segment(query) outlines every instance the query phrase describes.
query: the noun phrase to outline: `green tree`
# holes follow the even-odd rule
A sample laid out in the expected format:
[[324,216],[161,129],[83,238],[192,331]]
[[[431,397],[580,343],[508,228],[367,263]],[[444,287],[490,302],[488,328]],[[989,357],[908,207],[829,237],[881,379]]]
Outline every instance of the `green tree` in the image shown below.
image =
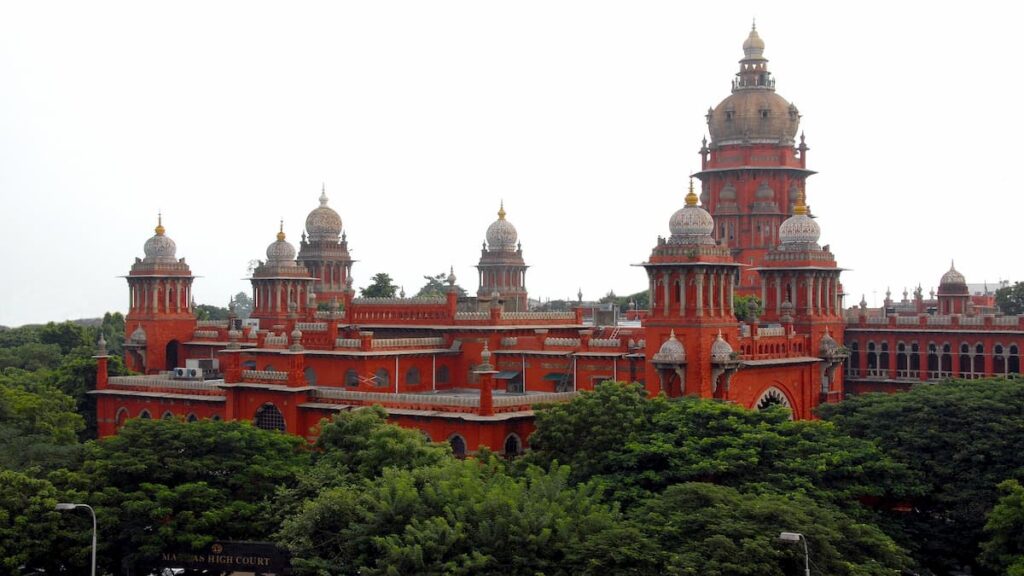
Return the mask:
[[995,293],[996,304],[1005,315],[1017,315],[1024,314],[1024,282],[1017,281],[1011,286],[1007,286],[997,289]]
[[[447,282],[448,274],[443,272],[433,276],[423,276],[426,282],[422,288],[417,292],[416,297],[430,297],[434,298],[447,296],[449,286]],[[468,293],[456,283],[455,288],[460,297],[465,297]]]
[[251,297],[243,291],[241,291],[234,295],[233,299],[235,308],[235,312],[238,317],[244,319],[249,318],[252,312],[253,304]]
[[87,337],[85,329],[80,325],[67,321],[58,324],[51,321],[39,331],[39,341],[45,344],[55,344],[59,346],[62,354],[67,354],[77,347],[84,346],[91,346],[92,344]]
[[279,487],[293,484],[297,474],[308,462],[308,451],[302,438],[258,429],[245,422],[230,422],[132,419],[115,436],[86,444],[83,465],[78,469],[53,473],[50,478],[68,497],[91,503],[95,507],[101,532],[100,564],[111,574],[121,569],[122,560],[135,561],[151,558],[163,550],[198,550],[215,539],[266,540],[277,529],[281,519],[271,500]]
[[377,273],[372,278],[371,284],[366,287],[360,288],[360,296],[366,298],[394,298],[399,288],[393,283],[393,279],[386,273]]
[[798,531],[806,536],[816,573],[835,575],[891,575],[910,563],[907,554],[877,527],[860,522],[829,506],[825,506],[797,492],[786,494],[771,493],[753,494],[714,484],[690,482],[672,485],[662,493],[647,500],[635,513],[635,519],[658,545],[661,574],[719,574],[761,576],[780,576],[803,573],[804,552],[802,547],[777,542],[782,531]]
[[[88,356],[68,356],[58,368],[47,375],[45,380],[69,396],[74,400],[76,411],[84,418],[85,426],[81,431],[80,436],[81,440],[97,438],[96,407],[96,397],[88,392],[96,389],[96,360]],[[128,371],[120,356],[111,356],[108,360],[108,376],[114,376],[128,375]]]
[[77,435],[84,427],[83,418],[76,412],[73,399],[44,381],[46,375],[10,369],[0,373],[0,469],[24,471],[29,470],[48,470],[71,464],[75,461],[79,449]]
[[195,305],[195,315],[198,320],[228,320],[230,312],[227,308],[204,304]]
[[54,510],[58,497],[57,491],[51,483],[45,480],[33,478],[21,472],[0,469],[0,567],[5,574],[19,574],[28,569],[46,569],[49,574],[70,573],[75,566],[61,566],[60,556],[54,554],[61,536],[61,513]]
[[45,344],[38,342],[30,342],[7,348],[0,348],[0,369],[11,367],[31,371],[56,368],[61,362],[63,358],[59,344]]
[[822,417],[833,424],[843,433],[875,443],[892,458],[910,469],[924,490],[912,500],[914,512],[891,515],[893,533],[928,569],[946,574],[960,566],[973,566],[975,573],[984,573],[975,560],[979,553],[987,514],[997,502],[997,486],[1003,479],[1016,477],[1024,467],[1024,427],[1021,422],[1024,405],[1024,381],[995,379],[920,384],[905,393],[857,395],[839,404],[823,405],[819,410]]
[[763,312],[763,306],[759,298],[755,296],[748,296],[736,295],[733,300],[734,308],[734,313],[737,319],[744,321],[748,321],[755,317],[759,317]]
[[989,514],[984,530],[988,537],[982,545],[983,552],[980,561],[997,573],[1012,576],[1024,576],[1024,489],[1018,481],[1012,479],[1003,482],[998,486],[1001,496],[996,505]]

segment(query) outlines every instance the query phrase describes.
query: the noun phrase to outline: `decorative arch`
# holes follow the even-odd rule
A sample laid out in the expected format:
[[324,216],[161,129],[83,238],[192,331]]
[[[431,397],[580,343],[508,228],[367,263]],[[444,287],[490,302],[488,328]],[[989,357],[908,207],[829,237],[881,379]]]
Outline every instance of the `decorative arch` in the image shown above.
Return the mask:
[[199,419],[198,418],[195,413],[189,412],[186,418],[186,422],[190,423],[195,422]]
[[522,442],[519,436],[514,433],[510,433],[505,439],[503,446],[503,454],[508,458],[516,457],[523,453]]
[[116,412],[115,417],[115,429],[119,430],[123,427],[129,416],[128,408],[124,407],[120,407]]
[[421,376],[419,368],[415,366],[409,368],[406,372],[405,377],[405,385],[415,386],[421,384]]
[[151,414],[148,409],[143,409],[139,414],[138,418],[143,419],[150,419],[152,418]]
[[174,414],[169,410],[167,410],[162,414],[161,419],[164,420],[173,420],[174,418]]
[[790,409],[790,419],[793,419],[793,405],[787,394],[781,389],[775,386],[771,386],[762,393],[754,404],[754,408],[758,410],[763,410],[777,406],[782,406]]
[[286,429],[285,420],[279,409],[272,403],[267,402],[258,408],[255,414],[253,422],[256,427],[266,430],[274,430],[284,432]]
[[459,434],[453,434],[448,440],[454,456],[461,459],[465,458],[467,454],[467,447],[465,439]]
[[378,387],[388,387],[390,384],[390,374],[386,368],[379,368],[375,373],[374,385]]

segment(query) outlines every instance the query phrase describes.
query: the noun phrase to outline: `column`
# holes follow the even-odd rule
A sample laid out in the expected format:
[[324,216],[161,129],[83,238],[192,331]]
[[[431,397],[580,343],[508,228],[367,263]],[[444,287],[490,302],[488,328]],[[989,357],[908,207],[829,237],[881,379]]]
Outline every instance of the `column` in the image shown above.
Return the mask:
[[664,316],[669,316],[670,298],[669,272],[662,272],[662,282],[663,286],[662,293],[663,298],[662,307]]
[[714,316],[716,308],[715,300],[716,288],[715,284],[716,276],[715,272],[713,271],[708,274],[708,280],[709,282],[708,293],[709,315]]
[[696,279],[696,316],[703,316],[704,293],[703,289],[704,273],[703,269],[698,269]]
[[729,278],[728,287],[729,285],[728,294],[728,308],[731,315],[735,314],[734,304],[734,300],[735,296],[734,292],[736,275],[738,274],[738,270],[732,270],[728,274]]
[[679,276],[680,280],[679,290],[680,316],[686,316],[686,296],[687,292],[686,285],[688,279],[687,275],[687,271],[685,268],[680,270]]
[[726,271],[722,269],[719,274],[719,281],[718,285],[719,289],[719,314],[723,316],[727,314],[727,309],[732,304],[727,304],[725,298],[725,285],[727,280]]

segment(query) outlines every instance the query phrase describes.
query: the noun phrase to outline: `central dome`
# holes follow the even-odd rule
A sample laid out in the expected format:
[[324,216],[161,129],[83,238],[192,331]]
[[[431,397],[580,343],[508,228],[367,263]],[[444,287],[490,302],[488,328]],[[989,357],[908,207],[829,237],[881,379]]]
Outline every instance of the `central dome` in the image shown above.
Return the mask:
[[693,189],[693,183],[691,178],[690,188],[685,201],[686,205],[674,213],[670,219],[669,226],[671,232],[670,243],[677,244],[715,244],[711,235],[714,230],[714,221],[711,215],[703,208],[697,205],[697,197]]
[[337,241],[342,231],[342,220],[336,211],[327,206],[328,199],[323,189],[319,200],[320,206],[310,212],[306,219],[305,223],[306,231],[312,241],[325,240],[330,240]]
[[176,244],[171,238],[165,235],[165,230],[162,224],[162,216],[158,216],[158,224],[155,230],[155,235],[146,241],[144,245],[145,262],[170,263],[176,262]]
[[283,221],[280,230],[277,236],[277,240],[269,245],[266,252],[268,263],[294,263],[296,252],[294,246],[285,240],[285,234],[283,231]]
[[503,208],[503,201],[498,213],[498,219],[489,226],[486,232],[486,238],[489,250],[493,250],[514,251],[518,236],[516,229],[509,221],[505,219],[506,214]]
[[745,56],[740,62],[740,70],[733,84],[733,94],[724,99],[720,104],[708,113],[707,118],[712,143],[717,146],[732,144],[755,143],[790,144],[794,142],[798,130],[800,115],[796,107],[775,92],[774,80],[767,68],[767,60],[762,55],[764,44],[754,28],[743,45]]

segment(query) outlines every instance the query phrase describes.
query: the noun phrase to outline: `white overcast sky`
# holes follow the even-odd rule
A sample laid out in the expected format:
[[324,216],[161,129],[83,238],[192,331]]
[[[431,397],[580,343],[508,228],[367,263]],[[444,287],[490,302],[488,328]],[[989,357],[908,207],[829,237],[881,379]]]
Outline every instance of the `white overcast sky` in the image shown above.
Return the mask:
[[3,2],[0,6],[0,325],[97,316],[127,306],[126,274],[163,210],[165,227],[194,272],[196,302],[226,305],[229,295],[245,289],[248,261],[263,257],[282,217],[289,240],[298,243],[306,214],[316,206],[322,182],[345,225],[353,257],[356,288],[378,272],[389,272],[411,295],[425,276],[454,268],[461,284],[474,293],[480,245],[502,199],[522,242],[531,297],[558,298],[632,293],[647,287],[642,262],[683,200],[688,174],[698,170],[705,111],[726,97],[754,16],[781,95],[799,107],[809,147],[808,201],[841,266],[849,303],[880,301],[887,285],[897,294],[920,283],[927,293],[953,260],[970,282],[1022,279],[1020,163],[1024,121],[1021,111],[1021,8],[1014,2],[516,2]]

